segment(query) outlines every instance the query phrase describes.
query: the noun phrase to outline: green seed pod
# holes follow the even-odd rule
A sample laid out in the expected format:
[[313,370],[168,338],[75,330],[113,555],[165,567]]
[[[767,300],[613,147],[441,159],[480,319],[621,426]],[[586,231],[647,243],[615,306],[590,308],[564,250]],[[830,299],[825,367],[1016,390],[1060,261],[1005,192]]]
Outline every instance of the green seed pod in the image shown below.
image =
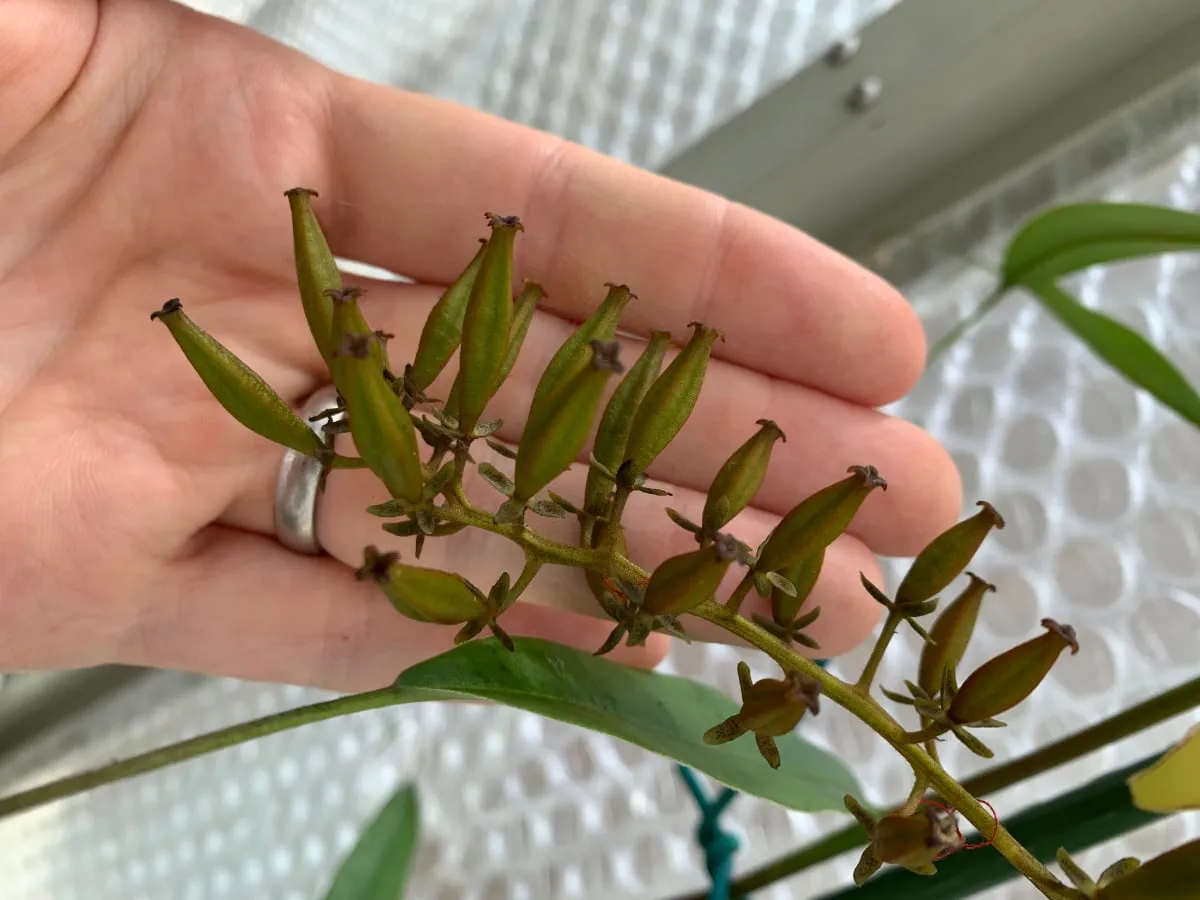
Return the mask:
[[[659,373],[670,339],[668,331],[653,332],[641,355],[618,385],[601,416],[593,446],[593,457],[611,472],[615,472],[623,462],[626,443],[636,410]],[[593,516],[603,515],[613,486],[595,467],[589,467],[584,494],[584,511]]]
[[693,321],[694,334],[681,351],[649,388],[632,421],[626,446],[624,463],[630,467],[629,476],[641,475],[678,434],[690,416],[698,399],[711,354],[711,348],[717,339],[724,337],[720,331]]
[[425,321],[413,361],[407,374],[409,383],[414,390],[424,392],[443,370],[461,343],[465,311],[477,276],[487,250],[487,241],[483,240],[479,249],[468,265],[440,297]]
[[515,235],[524,228],[518,218],[487,214],[492,233],[469,297],[464,316],[460,354],[460,368],[456,381],[458,388],[458,428],[461,433],[470,433],[478,422],[486,406],[499,386],[499,378],[508,350],[512,318],[512,266]]
[[706,744],[721,745],[748,733],[754,733],[760,754],[774,768],[780,768],[781,760],[774,738],[790,733],[809,710],[815,715],[819,713],[821,684],[794,671],[786,672],[784,679],[764,679],[754,682],[747,663],[738,662],[738,673],[742,704],[739,712],[705,732],[703,739]]
[[331,340],[332,302],[327,295],[328,291],[341,289],[343,285],[341,274],[311,205],[311,199],[318,196],[317,192],[297,186],[285,192],[290,208],[294,246],[294,258],[302,304],[311,334],[326,364],[330,364],[335,346]]
[[990,719],[1000,715],[1024,701],[1043,680],[1064,650],[1070,647],[1073,655],[1078,652],[1079,646],[1074,630],[1068,625],[1061,625],[1047,617],[1041,621],[1046,632],[1003,653],[984,663],[969,676],[955,695],[947,712],[949,719],[957,724],[965,725]]
[[724,535],[718,535],[713,545],[668,558],[653,571],[646,587],[642,609],[652,616],[679,615],[692,609],[712,596],[720,585],[725,574],[736,557],[736,542]]
[[872,829],[870,846],[874,857],[882,862],[897,865],[919,874],[934,874],[933,863],[943,853],[955,850],[963,844],[953,815],[924,804],[918,811],[910,815],[890,814],[880,819]]
[[377,355],[378,339],[369,329],[357,308],[357,289],[330,292],[335,304],[331,333],[338,342],[331,367],[334,383],[345,404],[350,431],[361,458],[384,484],[394,498],[416,504],[422,499],[424,483],[416,431],[410,414],[383,375]]
[[782,439],[786,442],[786,436],[775,422],[767,419],[759,419],[760,430],[743,443],[726,461],[719,470],[710,487],[702,515],[702,527],[706,533],[714,533],[723,527],[749,505],[756,495],[765,477],[775,442]]
[[563,388],[551,395],[552,407],[543,410],[540,418],[526,426],[518,448],[515,466],[513,499],[519,503],[525,503],[565,471],[576,459],[585,444],[608,378],[623,369],[618,358],[619,345],[615,342],[607,345],[595,339],[587,350],[591,358],[587,367],[573,374]]
[[270,387],[264,380],[237,357],[187,317],[178,299],[171,299],[158,311],[151,314],[151,320],[162,320],[192,366],[214,397],[238,422],[261,436],[305,455],[316,457],[322,454],[323,444],[314,432]]
[[783,572],[828,546],[846,529],[869,494],[876,488],[887,489],[887,482],[873,466],[853,466],[848,469],[849,476],[817,492],[804,500],[788,512],[767,538],[759,554],[756,570]]
[[971,560],[992,528],[1004,528],[1004,521],[992,505],[979,500],[980,512],[973,516],[954,525],[932,540],[916,557],[897,590],[895,601],[898,606],[907,606],[931,599],[960,575]]
[[543,373],[535,389],[527,422],[532,422],[551,406],[551,395],[570,380],[571,376],[588,367],[591,359],[589,351],[591,341],[596,340],[607,343],[614,339],[621,315],[630,301],[635,298],[626,285],[610,285],[607,295],[595,310],[567,339],[554,354]]
[[393,552],[381,553],[374,545],[365,548],[363,565],[356,573],[356,579],[373,581],[381,586],[392,605],[402,614],[409,618],[420,622],[449,625],[488,619],[491,612],[486,597],[466,580],[455,574],[434,569],[405,565],[399,561],[399,554]]
[[929,633],[934,643],[924,642],[919,664],[918,685],[930,696],[934,696],[941,688],[944,672],[949,668],[953,673],[961,660],[974,630],[984,595],[996,589],[993,585],[968,572],[970,582],[957,597],[936,619]]
[[1196,900],[1200,893],[1200,840],[1196,839],[1175,848],[1149,860],[1104,884],[1096,894],[1095,900]]
[[545,296],[545,292],[541,285],[533,281],[527,280],[522,291],[515,300],[509,341],[506,356],[502,365],[498,383],[503,383],[512,371],[536,311],[537,305]]
[[800,610],[811,594],[819,576],[824,560],[826,548],[822,547],[815,553],[799,561],[782,573],[795,588],[796,595],[792,596],[777,587],[772,587],[771,596],[772,618],[778,624],[786,628],[795,621]]

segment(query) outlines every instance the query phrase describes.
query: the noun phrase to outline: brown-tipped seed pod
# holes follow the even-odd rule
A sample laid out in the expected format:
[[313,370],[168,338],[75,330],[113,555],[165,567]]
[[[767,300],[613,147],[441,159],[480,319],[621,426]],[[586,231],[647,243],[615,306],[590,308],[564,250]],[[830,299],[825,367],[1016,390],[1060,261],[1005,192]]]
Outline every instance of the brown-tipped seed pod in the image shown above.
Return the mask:
[[545,297],[545,291],[539,283],[526,279],[523,289],[514,302],[512,322],[508,345],[505,358],[501,367],[498,383],[502,384],[511,373],[531,324],[538,305]]
[[436,624],[451,625],[480,620],[486,621],[491,613],[486,596],[467,581],[456,574],[433,569],[406,565],[399,561],[399,554],[393,552],[381,553],[374,545],[364,549],[364,563],[356,573],[356,579],[372,581],[380,585],[391,604],[402,614],[416,621]]
[[779,768],[781,761],[774,738],[790,733],[809,710],[815,715],[819,713],[820,684],[794,671],[787,672],[783,679],[764,679],[754,682],[746,662],[738,662],[738,672],[742,706],[738,713],[710,729],[702,736],[705,743],[712,745],[724,744],[748,733],[754,733],[760,753],[773,768]]
[[457,415],[459,432],[470,433],[478,422],[486,406],[499,386],[499,376],[508,351],[513,309],[512,292],[512,274],[513,252],[516,233],[524,228],[516,216],[506,217],[488,213],[487,217],[492,231],[466,306],[463,324],[458,378]]
[[992,529],[1005,527],[1003,519],[993,506],[985,501],[978,501],[981,511],[973,516],[956,524],[932,540],[916,557],[897,590],[894,603],[903,607],[931,599],[962,573]]
[[357,308],[357,290],[348,289],[330,293],[335,304],[331,334],[339,343],[330,364],[334,383],[345,404],[350,431],[361,458],[395,498],[415,504],[422,500],[424,483],[416,431],[410,414],[383,374],[376,351],[379,339],[369,329]]
[[782,572],[830,545],[848,526],[868,495],[876,488],[887,489],[887,482],[873,466],[853,466],[848,469],[849,476],[819,491],[802,501],[785,515],[766,540],[759,554],[756,570]]
[[767,472],[774,444],[780,440],[786,441],[786,437],[775,421],[760,419],[756,422],[761,428],[740,446],[723,464],[712,481],[705,503],[701,524],[706,533],[714,533],[723,527],[751,503],[761,486]]
[[590,367],[592,360],[592,340],[607,344],[613,340],[623,310],[634,296],[625,285],[610,285],[608,293],[597,308],[562,344],[548,363],[534,391],[526,421],[526,429],[536,427],[540,420],[558,408],[557,393],[577,375]]
[[1095,900],[1196,900],[1200,895],[1200,839],[1196,839],[1157,856],[1103,884],[1095,895]]
[[577,457],[585,444],[608,378],[623,370],[618,358],[620,345],[593,340],[587,351],[591,358],[588,366],[573,374],[561,390],[551,395],[551,406],[527,424],[518,447],[515,465],[513,500],[524,504],[563,473]]
[[426,319],[411,366],[407,374],[409,383],[414,390],[424,392],[443,370],[461,343],[464,317],[470,295],[487,249],[487,241],[483,240],[479,249],[467,266],[441,296]]
[[343,286],[342,278],[310,201],[319,194],[315,191],[300,186],[284,192],[289,203],[293,234],[295,267],[302,304],[311,334],[325,362],[329,365],[335,347],[331,339],[332,302],[326,293],[332,290],[340,290]]
[[323,444],[314,432],[270,387],[264,380],[237,357],[186,316],[179,299],[170,299],[162,308],[151,315],[151,319],[163,322],[193,368],[217,401],[241,424],[263,437],[308,456],[316,457],[322,454]]
[[641,475],[678,434],[690,416],[698,399],[714,342],[723,336],[721,331],[693,321],[694,332],[690,340],[648,389],[636,412],[631,424],[623,461],[630,469],[628,476]]
[[815,553],[801,560],[781,573],[795,588],[795,597],[777,587],[772,587],[771,594],[772,618],[777,624],[786,628],[795,622],[799,611],[810,596],[819,576],[825,556],[825,547]]
[[962,726],[996,717],[1024,701],[1044,679],[1063,651],[1069,647],[1074,655],[1079,649],[1074,629],[1046,617],[1041,623],[1046,632],[1003,653],[984,663],[967,678],[955,695],[947,712],[950,720]]
[[[602,413],[593,445],[593,457],[611,472],[616,472],[623,461],[630,428],[636,410],[659,373],[670,339],[669,332],[653,332],[641,355],[620,382]],[[593,516],[603,515],[613,486],[594,466],[589,466],[584,495],[584,511]]]
[[935,874],[933,864],[938,857],[961,846],[962,842],[953,814],[925,805],[910,815],[890,814],[877,821],[871,832],[871,852],[879,861],[900,866],[917,874],[928,875]]
[[930,631],[933,642],[923,642],[919,665],[918,685],[930,696],[934,696],[940,690],[945,670],[955,671],[964,654],[975,627],[983,598],[988,591],[995,591],[995,586],[968,572],[970,582],[959,595],[936,619]]
[[718,535],[713,545],[668,558],[653,571],[645,590],[642,609],[651,616],[678,615],[691,610],[714,594],[737,554],[735,542],[726,535]]

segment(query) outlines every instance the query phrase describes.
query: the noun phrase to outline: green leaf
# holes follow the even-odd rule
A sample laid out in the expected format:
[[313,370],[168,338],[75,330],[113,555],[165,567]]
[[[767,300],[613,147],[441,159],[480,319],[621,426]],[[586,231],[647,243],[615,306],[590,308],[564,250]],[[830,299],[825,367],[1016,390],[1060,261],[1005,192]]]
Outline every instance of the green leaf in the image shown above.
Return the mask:
[[420,824],[419,804],[415,786],[408,784],[400,787],[393,796],[376,814],[361,834],[357,843],[343,861],[324,900],[399,900],[406,886],[417,847]]
[[1200,249],[1200,214],[1160,206],[1129,203],[1088,202],[1055,207],[1029,220],[1010,242],[1002,267],[1002,289],[1049,280],[1098,264],[1185,250]]
[[1030,286],[1037,299],[1066,327],[1089,346],[1097,355],[1134,384],[1139,386],[1194,425],[1200,427],[1200,396],[1171,362],[1135,331],[1107,316],[1086,308],[1054,283],[1042,281]]
[[494,638],[470,642],[403,671],[393,686],[406,702],[470,698],[490,700],[613,736],[685,764],[738,791],[759,796],[798,811],[842,810],[844,794],[861,792],[853,775],[838,758],[792,734],[776,739],[784,765],[775,771],[761,759],[751,735],[719,747],[703,744],[703,732],[737,712],[740,705],[714,687],[680,677],[639,670],[546,640],[514,637],[517,653],[508,652]]
[[1177,847],[1144,863],[1132,871],[1117,878],[1100,890],[1096,896],[1097,900],[1195,900],[1200,879],[1200,838]]

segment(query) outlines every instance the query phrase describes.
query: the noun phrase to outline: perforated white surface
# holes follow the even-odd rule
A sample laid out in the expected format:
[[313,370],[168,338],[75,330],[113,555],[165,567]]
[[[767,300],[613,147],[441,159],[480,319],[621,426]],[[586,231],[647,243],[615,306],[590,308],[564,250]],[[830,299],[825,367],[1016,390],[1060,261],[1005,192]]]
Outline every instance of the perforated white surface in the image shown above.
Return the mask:
[[[703,886],[701,859],[691,842],[695,814],[668,761],[587,732],[505,709],[424,704],[310,726],[0,822],[0,863],[6,900],[197,900],[211,898],[313,900],[363,822],[400,779],[420,776],[426,824],[411,897],[434,900],[665,898]],[[892,410],[928,427],[954,451],[966,481],[968,504],[981,497],[995,502],[1008,521],[972,567],[997,584],[966,666],[1033,633],[1040,614],[1075,624],[1085,650],[1063,660],[1032,703],[986,737],[1003,760],[1195,675],[1200,614],[1200,435],[1118,380],[1025,298],[1012,297]],[[5,791],[326,695],[300,689],[162,675],[92,711],[9,758],[0,769]],[[519,102],[520,93],[433,68],[429,82],[485,106],[531,120],[543,115],[565,133],[650,164],[689,128],[662,124],[664,105],[631,98],[653,96],[650,58],[681,53],[702,69],[721,54],[666,38],[692,32],[654,17],[666,4],[614,5],[602,20],[598,4],[580,3],[597,32],[640,36],[619,41],[625,64],[612,63],[603,40],[586,42],[592,54],[642,87],[595,92],[624,99],[578,119],[555,120],[550,94]],[[1123,265],[1075,280],[1084,300],[1145,330],[1190,376],[1200,381],[1200,254]],[[1109,196],[1198,208],[1200,126],[1194,125],[1168,146],[1139,155],[1109,179]],[[864,776],[871,801],[886,802],[907,790],[907,768],[852,718],[830,705],[804,730],[848,759]],[[741,797],[728,816],[746,838],[737,869],[742,872],[842,824],[844,815],[804,816]],[[1198,718],[1194,715],[993,798],[1001,816],[1160,748]],[[988,293],[991,277],[965,262],[944,261],[906,290],[936,336]],[[736,691],[734,661],[744,657],[766,675],[756,656],[700,645],[675,647],[666,668]],[[1195,816],[1171,820],[1080,858],[1096,866],[1126,854],[1150,855],[1200,832]],[[510,54],[567,25],[529,2],[503,5],[512,21],[529,12],[507,45]],[[755,897],[806,897],[848,882],[852,856]],[[356,4],[339,4],[341,19],[328,19],[329,3],[305,4],[308,27],[349,28]],[[726,31],[713,47],[746,41],[751,17],[712,16],[705,28]],[[639,139],[584,127],[620,109],[634,119]],[[941,227],[991,216],[1010,200],[1000,194],[982,198]],[[481,65],[462,34],[445,44],[486,74],[506,67],[500,55]],[[392,57],[354,48],[361,65],[420,66],[402,52]],[[912,664],[911,652],[886,661],[881,681],[894,688]],[[984,765],[947,741],[944,756],[958,775]],[[993,899],[1037,896],[1015,883],[982,895]],[[1006,235],[1001,228],[974,250],[990,260]],[[531,71],[519,83],[556,91],[558,81]],[[843,676],[858,672],[866,648],[834,666]],[[817,3],[820,9],[864,12],[871,4]],[[918,239],[935,248],[945,236],[933,230]],[[713,99],[696,115],[711,121],[719,104]],[[391,17],[425,15],[398,3]],[[575,98],[602,79],[575,81]],[[380,13],[372,27],[403,30]],[[735,73],[722,96],[740,97]],[[370,76],[403,81],[405,76],[373,69]]]

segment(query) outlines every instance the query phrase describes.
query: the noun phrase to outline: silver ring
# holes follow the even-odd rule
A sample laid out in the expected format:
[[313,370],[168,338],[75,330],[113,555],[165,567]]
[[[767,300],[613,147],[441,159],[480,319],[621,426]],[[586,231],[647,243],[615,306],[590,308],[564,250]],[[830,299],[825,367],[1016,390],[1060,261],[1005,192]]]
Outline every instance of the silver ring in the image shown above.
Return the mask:
[[[284,453],[278,474],[275,497],[274,521],[277,538],[283,545],[296,552],[318,556],[322,551],[316,534],[316,518],[319,482],[322,469],[321,461],[287,448]],[[312,394],[298,413],[318,436],[323,437],[326,421],[340,421],[345,414],[336,415],[327,420],[312,422],[311,418],[337,405],[337,394],[334,386],[328,385]]]

